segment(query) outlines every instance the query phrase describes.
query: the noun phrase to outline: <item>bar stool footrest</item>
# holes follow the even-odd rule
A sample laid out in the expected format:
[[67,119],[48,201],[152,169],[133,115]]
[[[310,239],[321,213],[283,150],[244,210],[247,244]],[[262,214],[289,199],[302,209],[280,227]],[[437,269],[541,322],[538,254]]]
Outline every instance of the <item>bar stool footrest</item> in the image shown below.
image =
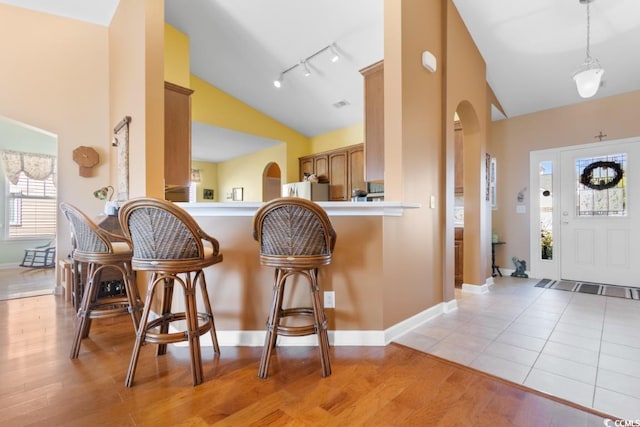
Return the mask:
[[[145,332],[144,333],[146,343],[161,344],[167,344],[188,341],[188,331],[185,330],[173,333],[168,333],[150,332],[151,329],[175,322],[186,320],[186,315],[183,311],[178,313],[174,313],[149,321]],[[196,336],[201,336],[209,332],[211,328],[209,323],[205,323],[199,325],[196,331]],[[205,313],[197,313],[198,322],[209,322],[209,316]]]

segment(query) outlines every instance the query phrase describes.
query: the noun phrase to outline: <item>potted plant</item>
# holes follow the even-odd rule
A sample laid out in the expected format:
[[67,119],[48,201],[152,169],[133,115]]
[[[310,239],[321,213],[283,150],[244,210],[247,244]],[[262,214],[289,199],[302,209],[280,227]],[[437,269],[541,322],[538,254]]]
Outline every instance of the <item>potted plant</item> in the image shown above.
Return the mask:
[[542,259],[552,259],[553,243],[552,232],[549,230],[542,230],[541,237]]

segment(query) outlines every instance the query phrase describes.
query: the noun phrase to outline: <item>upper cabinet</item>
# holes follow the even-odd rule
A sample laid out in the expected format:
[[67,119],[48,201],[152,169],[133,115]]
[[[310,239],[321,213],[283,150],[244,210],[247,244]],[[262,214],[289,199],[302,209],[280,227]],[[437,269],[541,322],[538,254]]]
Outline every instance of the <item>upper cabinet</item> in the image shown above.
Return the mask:
[[364,103],[365,107],[364,116],[364,132],[365,138],[364,161],[365,181],[378,182],[383,182],[384,178],[384,77],[383,60],[359,71],[364,77]]
[[164,119],[165,133],[164,158],[165,199],[178,202],[188,202],[191,170],[191,98],[192,90],[165,81],[165,115]]
[[329,182],[329,201],[346,201],[350,200],[353,189],[366,189],[364,177],[364,148],[362,143],[350,146],[299,158],[300,174],[300,181],[304,180],[305,173],[310,174],[315,174],[321,182]]

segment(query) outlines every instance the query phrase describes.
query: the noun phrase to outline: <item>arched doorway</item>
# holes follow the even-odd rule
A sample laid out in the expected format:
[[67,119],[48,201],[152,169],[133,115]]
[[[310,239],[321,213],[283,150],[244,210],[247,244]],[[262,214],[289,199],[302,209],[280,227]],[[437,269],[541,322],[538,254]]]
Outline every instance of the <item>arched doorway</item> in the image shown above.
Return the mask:
[[265,167],[263,173],[263,189],[262,193],[264,202],[277,198],[281,196],[281,170],[277,163],[273,162],[269,162]]
[[449,270],[445,275],[447,279],[444,284],[443,294],[448,301],[455,298],[456,272],[461,283],[460,289],[474,293],[485,293],[488,276],[488,254],[490,250],[490,236],[491,220],[486,201],[486,173],[484,160],[486,156],[486,135],[475,109],[469,101],[462,101],[457,105],[453,119],[450,123],[448,150],[448,156],[453,164],[454,173],[447,175],[452,182],[447,184],[449,201],[447,210],[448,238],[446,244],[451,249],[447,250],[448,258],[445,264]]

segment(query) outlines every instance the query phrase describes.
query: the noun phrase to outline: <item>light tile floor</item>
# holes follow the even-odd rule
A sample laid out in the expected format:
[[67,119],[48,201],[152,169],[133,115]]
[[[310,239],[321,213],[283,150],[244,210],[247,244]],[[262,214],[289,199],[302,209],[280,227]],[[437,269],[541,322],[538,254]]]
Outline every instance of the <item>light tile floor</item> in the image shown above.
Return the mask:
[[479,295],[456,291],[458,309],[426,322],[399,338],[396,342],[450,360],[623,419],[640,420],[640,301],[538,288],[533,286],[540,280],[498,277],[488,293]]

